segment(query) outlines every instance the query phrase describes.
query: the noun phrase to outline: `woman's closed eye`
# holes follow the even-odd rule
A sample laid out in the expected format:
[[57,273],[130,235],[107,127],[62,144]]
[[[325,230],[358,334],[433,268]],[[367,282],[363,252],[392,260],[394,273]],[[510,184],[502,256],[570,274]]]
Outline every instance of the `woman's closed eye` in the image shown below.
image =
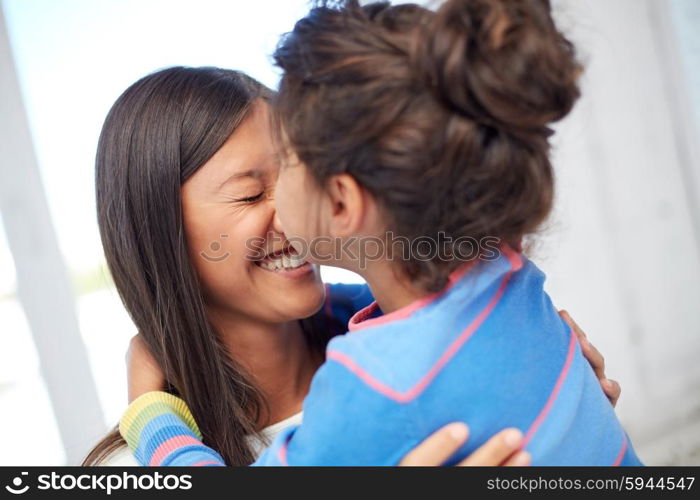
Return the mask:
[[244,203],[254,203],[261,200],[266,192],[262,191],[256,195],[248,197],[235,199],[231,201],[237,202]]

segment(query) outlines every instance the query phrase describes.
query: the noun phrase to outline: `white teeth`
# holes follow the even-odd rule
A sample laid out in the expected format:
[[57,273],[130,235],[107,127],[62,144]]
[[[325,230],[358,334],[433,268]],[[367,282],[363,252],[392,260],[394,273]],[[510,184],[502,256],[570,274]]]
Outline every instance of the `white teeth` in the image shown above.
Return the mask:
[[274,258],[269,258],[259,263],[262,268],[269,270],[294,269],[303,266],[307,262],[298,255],[292,255],[285,254]]
[[306,262],[301,256],[294,254],[289,256],[290,264],[291,267],[299,267],[306,263]]

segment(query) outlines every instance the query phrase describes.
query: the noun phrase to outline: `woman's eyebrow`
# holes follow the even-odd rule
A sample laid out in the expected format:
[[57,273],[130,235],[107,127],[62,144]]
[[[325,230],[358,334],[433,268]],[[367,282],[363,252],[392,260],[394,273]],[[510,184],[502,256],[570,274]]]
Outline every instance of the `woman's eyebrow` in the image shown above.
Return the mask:
[[222,182],[218,189],[220,189],[230,181],[239,179],[244,178],[254,178],[256,179],[262,177],[262,171],[255,169],[245,171],[241,172],[237,172],[228,177],[224,182]]

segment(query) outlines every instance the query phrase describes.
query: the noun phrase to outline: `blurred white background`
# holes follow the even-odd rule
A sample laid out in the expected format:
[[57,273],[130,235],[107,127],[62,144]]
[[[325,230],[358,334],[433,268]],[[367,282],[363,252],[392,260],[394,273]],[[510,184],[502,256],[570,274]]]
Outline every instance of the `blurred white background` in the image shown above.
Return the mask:
[[[123,354],[135,330],[110,283],[103,261],[95,217],[93,161],[98,134],[109,107],[126,87],[146,73],[171,65],[212,65],[243,70],[274,88],[278,77],[269,57],[279,37],[305,12],[307,0],[1,0],[0,42],[0,212],[0,465],[75,464],[117,419],[127,404]],[[553,0],[559,21],[573,37],[586,64],[582,99],[572,116],[558,127],[555,156],[559,188],[556,212],[534,246],[533,257],[549,275],[548,288],[558,307],[567,308],[606,357],[609,376],[620,381],[624,391],[617,409],[642,459],[649,464],[700,464],[700,148],[700,0]],[[327,281],[358,280],[352,274],[325,269]],[[79,386],[65,387],[62,380],[74,380]]]

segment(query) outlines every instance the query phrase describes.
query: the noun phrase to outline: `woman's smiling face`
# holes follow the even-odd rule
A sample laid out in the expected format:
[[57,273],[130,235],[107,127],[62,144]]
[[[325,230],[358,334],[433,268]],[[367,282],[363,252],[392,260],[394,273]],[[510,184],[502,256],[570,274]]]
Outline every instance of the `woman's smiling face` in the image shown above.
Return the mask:
[[269,106],[259,99],[251,108],[248,115],[218,151],[182,185],[181,191],[184,223],[190,257],[201,281],[206,302],[210,306],[236,312],[243,318],[266,322],[281,322],[310,316],[320,308],[325,298],[317,267],[296,258],[276,219],[274,200],[274,191],[278,176],[279,167],[270,131]]

